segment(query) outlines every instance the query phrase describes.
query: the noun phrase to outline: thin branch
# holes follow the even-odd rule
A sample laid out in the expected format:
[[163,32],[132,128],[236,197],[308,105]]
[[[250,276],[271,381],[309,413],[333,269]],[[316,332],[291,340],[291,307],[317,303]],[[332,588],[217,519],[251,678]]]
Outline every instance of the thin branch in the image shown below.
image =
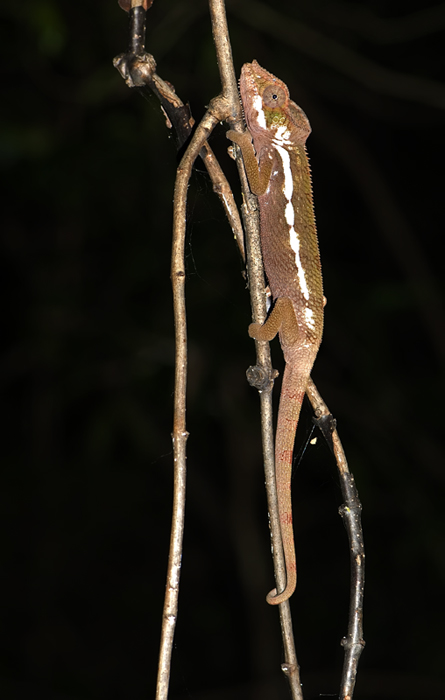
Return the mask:
[[167,700],[171,665],[171,658],[175,628],[177,619],[181,560],[184,523],[186,487],[186,442],[188,435],[186,428],[187,342],[185,291],[185,266],[184,253],[186,217],[187,189],[193,165],[210,133],[219,122],[223,107],[222,101],[216,98],[211,104],[206,114],[196,130],[191,142],[178,167],[175,187],[173,225],[172,263],[171,270],[175,326],[175,377],[173,443],[174,465],[174,499],[171,536],[160,650],[156,696],[156,700]]
[[351,700],[353,696],[359,659],[365,645],[363,637],[363,603],[365,576],[365,557],[361,519],[361,505],[353,476],[350,472],[333,417],[316,388],[312,380],[310,380],[306,391],[315,412],[316,421],[333,452],[336,459],[344,503],[338,510],[342,518],[346,529],[350,546],[350,599],[348,629],[347,635],[342,641],[345,653],[340,693],[341,700]]
[[[260,398],[262,442],[265,478],[270,525],[275,579],[278,590],[284,590],[286,583],[286,569],[281,536],[281,528],[279,520],[275,468],[272,398],[273,383],[277,373],[272,367],[269,343],[256,341],[257,365],[248,369],[247,376],[249,383],[258,389]],[[254,321],[263,323],[267,315],[266,308],[265,283],[260,243],[258,214],[256,200],[251,194],[246,183],[247,191],[243,213],[245,228],[249,278],[249,284]],[[298,662],[296,653],[290,605],[288,600],[278,606],[284,650],[284,661],[281,667],[289,682],[293,700],[303,700]],[[245,178],[244,170],[242,170],[242,183]]]
[[[174,488],[172,522],[166,590],[164,603],[156,694],[156,700],[167,700],[168,695],[174,634],[177,620],[186,492],[186,443],[188,435],[186,428],[187,338],[185,294],[185,265],[184,256],[187,192],[188,185],[195,159],[201,154],[214,183],[214,188],[221,196],[234,229],[238,229],[238,241],[242,241],[242,224],[235,222],[238,214],[230,189],[207,143],[207,139],[215,126],[229,115],[227,100],[222,97],[213,99],[206,114],[196,130],[178,168],[175,186],[171,276],[172,280],[175,324],[175,379],[173,440],[174,468]],[[130,87],[144,87],[148,85],[159,98],[166,114],[168,126],[175,124],[179,142],[185,142],[193,126],[193,119],[170,86],[155,74],[156,65],[154,58],[144,51],[145,24],[145,11],[140,4],[140,0],[131,0],[131,9],[127,8],[128,2],[124,0],[124,9],[129,9],[130,19],[130,51],[115,58],[114,64]],[[242,255],[244,250],[240,244]]]
[[[266,488],[269,512],[275,575],[278,587],[284,589],[286,580],[285,565],[278,511],[274,459],[272,396],[273,381],[276,375],[272,367],[268,343],[256,342],[257,366],[249,369],[247,375],[250,383],[258,388],[260,393],[262,440]],[[263,322],[266,316],[265,284],[260,243],[258,210],[256,197],[251,194],[241,157],[238,151],[237,163],[240,176],[244,202],[242,213],[246,235],[247,265],[253,317],[254,321]],[[244,127],[242,120],[236,77],[234,71],[226,17],[224,0],[209,0],[213,33],[223,88],[223,92],[231,107],[231,115],[227,121],[237,130],[243,131]],[[303,700],[289,602],[287,601],[279,607],[285,660],[281,667],[288,679],[293,700]]]
[[[179,575],[182,552],[182,540],[184,524],[186,468],[186,455],[185,448],[187,436],[186,424],[187,342],[185,293],[185,267],[184,252],[186,221],[187,190],[194,163],[214,127],[229,115],[227,100],[223,95],[213,99],[206,114],[198,126],[177,170],[174,200],[172,267],[171,271],[174,303],[176,352],[175,363],[175,387],[173,443],[175,471],[174,482],[174,505],[169,562],[167,576],[167,587],[164,605],[156,700],[167,700],[171,665],[171,658],[178,608],[179,586]],[[218,22],[221,24],[221,14]]]

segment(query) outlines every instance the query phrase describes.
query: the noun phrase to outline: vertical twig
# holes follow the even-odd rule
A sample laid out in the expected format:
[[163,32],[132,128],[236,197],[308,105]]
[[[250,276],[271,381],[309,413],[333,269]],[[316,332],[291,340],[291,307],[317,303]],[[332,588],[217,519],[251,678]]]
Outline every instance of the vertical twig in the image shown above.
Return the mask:
[[174,466],[174,493],[171,536],[160,650],[156,696],[156,700],[167,700],[171,666],[171,657],[178,610],[179,585],[182,554],[186,489],[186,443],[188,435],[186,428],[187,342],[185,291],[185,266],[184,253],[186,222],[187,189],[193,165],[210,133],[219,122],[224,111],[222,101],[215,97],[197,129],[177,170],[174,200],[173,233],[171,276],[172,281],[175,328],[175,374],[173,442]]
[[353,476],[349,471],[342,445],[336,429],[332,433],[334,452],[339,470],[342,493],[345,501],[339,510],[347,531],[350,548],[350,598],[348,632],[346,637],[342,641],[345,653],[340,695],[341,700],[351,700],[356,681],[358,663],[365,644],[363,637],[363,603],[365,576],[365,556],[361,517],[362,508]]
[[[257,366],[248,370],[248,381],[260,391],[262,439],[267,498],[269,511],[275,575],[279,587],[284,589],[286,580],[284,556],[282,548],[275,479],[272,398],[273,379],[276,375],[272,367],[268,343],[256,341]],[[252,308],[254,321],[263,322],[266,316],[265,285],[259,234],[259,223],[256,197],[251,194],[241,159],[239,156],[237,160],[244,200],[242,212],[246,237],[247,265]],[[244,128],[242,120],[236,78],[234,71],[224,0],[209,0],[213,33],[224,94],[227,98],[231,107],[231,115],[228,120],[235,129],[242,131]],[[288,678],[293,700],[303,700],[294,640],[289,601],[285,601],[279,608],[285,660],[281,668]]]
[[[272,367],[269,343],[256,340],[257,364],[247,370],[248,382],[259,391],[260,399],[262,443],[266,489],[269,515],[275,578],[278,589],[284,589],[286,582],[286,571],[278,510],[275,467],[272,398],[273,381],[276,375]],[[247,195],[245,190],[245,204],[243,208],[246,235],[249,282],[254,321],[262,323],[266,317],[266,308],[265,285],[260,243],[258,215],[256,200],[247,189]],[[298,662],[296,653],[290,605],[288,600],[278,606],[283,643],[284,661],[281,667],[288,680],[293,700],[303,700]],[[242,183],[245,178],[243,169],[241,175]]]
[[[174,308],[176,353],[175,358],[175,387],[173,445],[175,470],[174,479],[174,505],[166,593],[164,605],[156,700],[167,700],[171,665],[171,656],[178,609],[179,580],[184,522],[186,470],[186,442],[188,434],[186,430],[187,337],[186,324],[184,244],[185,240],[187,189],[194,162],[212,130],[220,121],[228,116],[228,102],[223,96],[213,100],[206,114],[197,128],[188,148],[182,159],[177,171],[174,201],[172,265],[171,270]],[[225,47],[220,46],[222,63],[226,69],[230,51],[230,45]],[[220,12],[215,18],[212,14],[212,26],[219,26],[221,19]],[[226,91],[230,90],[230,84],[226,80],[225,87]]]
[[145,28],[146,8],[143,7],[141,0],[133,0],[129,14],[130,26],[130,30],[129,53],[136,55],[140,54],[144,51],[145,41]]

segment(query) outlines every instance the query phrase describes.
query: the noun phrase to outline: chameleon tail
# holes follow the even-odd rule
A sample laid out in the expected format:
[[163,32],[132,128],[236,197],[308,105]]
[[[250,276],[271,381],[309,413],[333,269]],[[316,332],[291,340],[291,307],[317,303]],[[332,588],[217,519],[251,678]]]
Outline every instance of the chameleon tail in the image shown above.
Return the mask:
[[275,468],[278,503],[278,509],[286,568],[287,581],[285,590],[279,593],[274,588],[266,597],[267,602],[272,605],[277,605],[287,600],[295,591],[297,580],[297,573],[292,516],[291,485],[292,461],[295,435],[301,408],[313,359],[308,360],[305,352],[302,356],[294,358],[292,362],[286,361],[283,379],[278,416],[275,450]]

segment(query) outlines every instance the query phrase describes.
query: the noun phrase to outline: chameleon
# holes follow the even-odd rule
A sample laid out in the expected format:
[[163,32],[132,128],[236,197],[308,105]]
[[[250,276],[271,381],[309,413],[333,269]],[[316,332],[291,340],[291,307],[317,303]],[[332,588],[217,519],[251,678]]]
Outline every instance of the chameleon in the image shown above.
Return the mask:
[[278,593],[275,587],[265,598],[270,605],[280,604],[290,598],[296,588],[297,572],[292,515],[291,478],[294,441],[302,403],[315,359],[322,339],[324,298],[309,165],[305,143],[312,129],[303,110],[292,101],[286,84],[254,61],[243,66],[240,79],[240,93],[247,129],[243,134],[230,129],[225,135],[240,147],[251,191],[257,196],[260,218],[260,233],[263,262],[274,305],[264,324],[252,323],[247,330],[251,338],[268,342],[278,334],[285,361],[278,414],[275,444],[275,471],[279,517],[286,567],[286,588]]

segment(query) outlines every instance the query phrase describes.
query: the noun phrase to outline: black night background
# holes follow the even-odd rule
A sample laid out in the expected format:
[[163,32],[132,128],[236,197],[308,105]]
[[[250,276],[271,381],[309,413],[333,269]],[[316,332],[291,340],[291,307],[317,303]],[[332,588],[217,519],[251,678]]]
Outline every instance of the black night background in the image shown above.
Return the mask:
[[[114,1],[23,0],[2,7],[3,85],[0,144],[3,306],[2,399],[3,407],[0,551],[2,561],[0,697],[9,700],[135,700],[154,697],[171,516],[172,456],[173,329],[170,260],[173,189],[178,154],[157,102],[129,90],[111,63],[114,56],[126,50],[128,17]],[[443,266],[445,129],[445,4],[383,2],[231,0],[227,7],[236,71],[253,58],[287,83],[292,97],[307,113],[313,129],[308,143],[327,305],[324,338],[312,377],[335,417],[362,503],[366,553],[365,640],[354,698],[358,700],[422,700],[445,697],[444,646],[445,525]],[[171,700],[200,700],[286,698],[289,692],[280,670],[281,644],[277,611],[264,602],[273,580],[262,466],[258,397],[245,380],[245,369],[255,361],[253,342],[246,336],[251,313],[241,261],[221,207],[202,164],[197,162],[189,193],[186,254],[189,351],[188,442],[188,496],[179,613],[172,668]],[[342,502],[334,463],[322,439],[307,449],[292,478],[299,579],[292,606],[305,698],[336,697],[344,654],[339,642],[346,632],[349,588],[348,542],[338,509]],[[200,118],[220,86],[205,0],[156,0],[147,17],[147,50],[155,56],[160,74]],[[222,125],[210,141],[239,198],[236,172]],[[298,440],[304,440],[312,418],[306,405]],[[273,341],[274,366],[283,370],[279,344]]]

